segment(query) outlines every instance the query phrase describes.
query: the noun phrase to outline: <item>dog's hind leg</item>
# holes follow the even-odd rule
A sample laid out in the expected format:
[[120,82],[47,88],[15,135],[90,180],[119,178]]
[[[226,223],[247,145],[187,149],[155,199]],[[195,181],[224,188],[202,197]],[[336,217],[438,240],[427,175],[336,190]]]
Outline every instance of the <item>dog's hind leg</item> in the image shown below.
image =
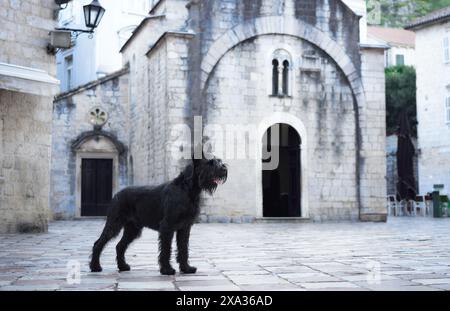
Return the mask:
[[112,220],[109,216],[105,225],[105,226],[99,239],[95,242],[93,247],[90,265],[91,272],[101,272],[102,270],[100,263],[100,256],[103,249],[108,242],[108,241],[118,235],[123,226],[121,222],[117,219]]
[[160,273],[164,275],[171,275],[175,274],[175,270],[172,267],[170,263],[171,251],[171,247],[174,234],[174,231],[169,229],[160,229],[159,234],[159,250],[160,252],[159,257]]
[[125,258],[125,254],[126,250],[133,240],[139,237],[143,229],[138,227],[132,223],[129,223],[124,226],[124,232],[122,237],[116,247],[117,259],[117,263],[119,271],[130,271],[130,266],[126,262]]
[[189,241],[190,231],[191,227],[189,225],[188,227],[178,230],[176,235],[177,249],[177,262],[179,263],[180,269],[183,273],[195,273],[197,270],[197,268],[189,265],[188,261],[189,251]]

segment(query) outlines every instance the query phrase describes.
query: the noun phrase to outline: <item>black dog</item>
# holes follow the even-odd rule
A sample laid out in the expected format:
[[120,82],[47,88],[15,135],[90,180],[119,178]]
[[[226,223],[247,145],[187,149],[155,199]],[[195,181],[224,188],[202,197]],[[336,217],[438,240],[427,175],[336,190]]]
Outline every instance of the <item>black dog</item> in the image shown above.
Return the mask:
[[124,228],[123,236],[116,247],[118,270],[127,272],[131,267],[125,262],[125,251],[132,241],[140,236],[143,226],[159,231],[159,262],[161,274],[172,275],[176,272],[170,264],[171,248],[173,236],[176,231],[177,253],[177,259],[181,271],[185,273],[196,273],[196,268],[188,265],[188,248],[190,229],[199,214],[200,192],[205,191],[212,195],[219,184],[225,183],[227,176],[227,169],[220,159],[215,158],[208,160],[203,155],[202,159],[194,159],[177,178],[170,182],[154,187],[129,187],[117,193],[114,197],[107,218],[105,226],[101,235],[94,245],[90,265],[91,272],[98,272],[102,270],[100,263],[100,255],[104,247],[109,240],[118,235],[122,228]]

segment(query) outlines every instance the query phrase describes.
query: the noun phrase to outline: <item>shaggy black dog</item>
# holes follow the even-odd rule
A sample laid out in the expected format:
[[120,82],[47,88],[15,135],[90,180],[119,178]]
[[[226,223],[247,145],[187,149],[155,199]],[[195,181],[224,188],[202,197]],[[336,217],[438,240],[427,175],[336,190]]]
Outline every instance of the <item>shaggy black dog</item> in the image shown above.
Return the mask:
[[117,193],[114,197],[107,218],[105,226],[101,235],[94,245],[90,265],[91,272],[98,272],[102,270],[100,263],[100,255],[104,247],[109,240],[118,235],[122,228],[124,229],[123,235],[116,247],[118,270],[127,272],[130,268],[125,259],[125,251],[132,241],[140,236],[143,226],[159,231],[159,262],[161,274],[172,275],[176,272],[170,264],[171,246],[173,237],[176,231],[177,253],[177,259],[180,269],[184,273],[196,273],[196,268],[188,265],[188,248],[190,229],[199,214],[199,205],[200,195],[203,190],[212,195],[219,184],[225,183],[227,176],[227,169],[220,159],[215,158],[207,160],[203,155],[202,159],[194,159],[179,176],[170,182],[154,187],[129,187]]

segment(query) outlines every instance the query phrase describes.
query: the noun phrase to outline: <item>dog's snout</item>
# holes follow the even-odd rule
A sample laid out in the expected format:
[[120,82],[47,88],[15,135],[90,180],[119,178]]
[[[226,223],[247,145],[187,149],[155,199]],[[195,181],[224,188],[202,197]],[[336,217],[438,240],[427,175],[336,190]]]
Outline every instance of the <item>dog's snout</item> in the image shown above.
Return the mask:
[[226,173],[228,169],[227,170],[227,165],[222,163],[221,168],[222,172]]

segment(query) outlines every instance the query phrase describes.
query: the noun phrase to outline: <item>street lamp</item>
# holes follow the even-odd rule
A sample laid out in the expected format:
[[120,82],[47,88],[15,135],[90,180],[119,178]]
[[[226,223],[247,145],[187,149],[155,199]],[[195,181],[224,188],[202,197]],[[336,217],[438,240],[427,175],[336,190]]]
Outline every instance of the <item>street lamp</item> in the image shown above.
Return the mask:
[[[83,6],[84,15],[85,19],[85,24],[88,29],[83,29],[61,28],[56,28],[56,30],[70,31],[75,33],[77,35],[80,33],[88,33],[92,34],[99,24],[105,12],[105,10],[100,4],[98,0],[93,0],[90,4]],[[65,0],[55,0],[57,3]]]
[[[95,28],[97,28],[105,12],[105,10],[100,4],[98,0],[93,0],[90,4],[83,6],[83,10],[84,14],[86,29],[60,28],[56,28],[55,31],[50,31],[50,43],[47,48],[48,52],[54,54],[56,53],[57,49],[66,49],[71,47],[72,35],[76,38],[82,33],[88,33],[90,34],[89,38],[91,38]],[[64,4],[66,5],[72,0],[54,0],[57,5],[62,9]]]
[[93,29],[95,29],[99,24],[105,12],[105,10],[100,4],[97,0],[93,0],[92,3],[83,7],[84,14],[86,27]]

